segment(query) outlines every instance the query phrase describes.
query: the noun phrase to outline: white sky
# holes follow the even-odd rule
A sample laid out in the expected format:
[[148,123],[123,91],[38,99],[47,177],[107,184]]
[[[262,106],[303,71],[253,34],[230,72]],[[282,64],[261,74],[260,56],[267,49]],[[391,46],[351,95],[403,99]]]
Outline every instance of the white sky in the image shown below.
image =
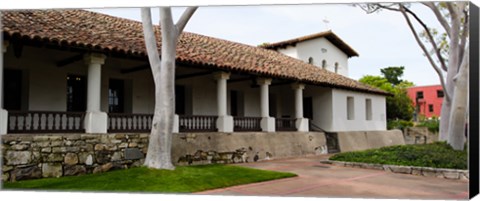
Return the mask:
[[[252,45],[256,45],[266,42],[276,42],[332,29],[337,35],[359,53],[360,57],[354,57],[349,60],[349,76],[354,79],[358,79],[365,75],[380,75],[380,69],[389,66],[405,66],[404,79],[414,82],[417,86],[439,84],[438,76],[430,65],[417,44],[403,17],[400,13],[389,11],[384,11],[372,14],[366,14],[362,9],[346,4],[312,4],[306,5],[246,6],[222,6],[200,7],[187,25],[186,31]],[[117,9],[101,9],[89,10],[140,21],[140,8],[119,8]],[[439,26],[430,10],[422,5],[413,3],[411,8],[430,26],[439,27]],[[158,22],[158,9],[153,9],[153,22]],[[174,13],[175,17],[179,17],[184,8],[175,8]],[[328,19],[328,25],[322,21]]]

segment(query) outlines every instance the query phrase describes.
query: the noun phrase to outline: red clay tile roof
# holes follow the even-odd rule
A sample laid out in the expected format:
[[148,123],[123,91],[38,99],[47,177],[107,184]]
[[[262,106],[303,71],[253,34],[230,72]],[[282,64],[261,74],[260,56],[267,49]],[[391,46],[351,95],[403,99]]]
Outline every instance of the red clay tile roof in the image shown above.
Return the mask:
[[260,47],[268,49],[275,49],[284,48],[288,46],[294,46],[298,43],[300,42],[318,38],[324,37],[348,55],[348,57],[359,56],[357,52],[330,30],[328,31],[322,32],[305,36],[300,37],[288,40],[272,43],[267,44],[259,46]]
[[[41,11],[13,11],[3,12],[2,20],[5,39],[19,38],[29,41],[35,41],[58,46],[112,54],[119,54],[146,57],[142,26],[140,22],[83,10],[45,10]],[[177,62],[198,65],[213,69],[241,72],[261,76],[297,81],[309,84],[352,90],[384,95],[389,95],[389,93],[358,82],[352,79],[322,69],[274,51],[238,43],[192,33],[184,32],[180,38],[177,50]]]

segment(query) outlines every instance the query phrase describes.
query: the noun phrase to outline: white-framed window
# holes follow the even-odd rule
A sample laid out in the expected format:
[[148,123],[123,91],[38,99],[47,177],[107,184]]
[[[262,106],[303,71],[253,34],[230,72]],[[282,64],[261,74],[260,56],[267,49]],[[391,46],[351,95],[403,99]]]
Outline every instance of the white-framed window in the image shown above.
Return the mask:
[[347,120],[354,120],[354,97],[350,96],[348,96],[347,99]]
[[365,108],[366,116],[366,120],[372,120],[372,100],[368,98],[365,101]]

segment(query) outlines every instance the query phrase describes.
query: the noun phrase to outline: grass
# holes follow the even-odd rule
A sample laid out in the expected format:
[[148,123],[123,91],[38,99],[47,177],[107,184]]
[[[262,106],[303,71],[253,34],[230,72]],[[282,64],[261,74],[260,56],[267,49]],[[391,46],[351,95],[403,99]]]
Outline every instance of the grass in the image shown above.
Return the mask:
[[3,189],[27,189],[44,190],[67,191],[100,191],[123,192],[151,192],[174,193],[189,193],[243,184],[265,181],[296,176],[295,174],[254,169],[250,168],[215,164],[216,165],[188,166],[183,166],[177,167],[174,171],[149,169],[144,167],[133,168],[124,170],[119,170],[98,174],[93,174],[56,178],[50,178],[4,183]]
[[330,160],[340,161],[369,163],[411,166],[415,166],[439,168],[462,169],[467,169],[467,153],[466,149],[462,151],[453,150],[450,145],[449,145],[444,142],[437,142],[430,144],[406,145],[402,145],[386,147],[361,151],[340,153],[330,157]]

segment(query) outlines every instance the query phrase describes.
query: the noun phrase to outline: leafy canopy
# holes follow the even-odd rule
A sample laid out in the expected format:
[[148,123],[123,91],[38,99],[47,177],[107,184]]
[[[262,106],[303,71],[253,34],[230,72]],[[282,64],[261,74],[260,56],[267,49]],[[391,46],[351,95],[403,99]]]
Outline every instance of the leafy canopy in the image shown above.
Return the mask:
[[413,118],[414,109],[412,100],[408,97],[407,92],[408,87],[414,86],[414,83],[404,80],[399,79],[403,74],[404,66],[399,67],[390,67],[381,69],[383,76],[364,75],[359,81],[362,83],[370,85],[386,91],[392,93],[393,95],[386,98],[387,110],[387,120],[394,120],[399,119],[409,121]]

